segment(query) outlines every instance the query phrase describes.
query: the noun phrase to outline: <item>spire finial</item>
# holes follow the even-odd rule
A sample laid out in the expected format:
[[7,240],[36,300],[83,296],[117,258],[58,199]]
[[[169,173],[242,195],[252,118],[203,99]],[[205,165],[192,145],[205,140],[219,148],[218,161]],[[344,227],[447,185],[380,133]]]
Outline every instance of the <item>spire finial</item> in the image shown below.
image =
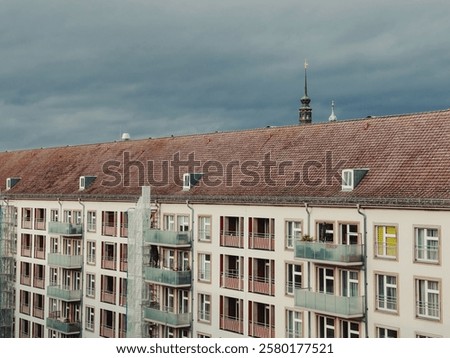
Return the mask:
[[304,72],[305,70],[304,79],[304,83],[305,81],[304,87],[305,87],[304,89],[305,97],[309,96],[307,94],[307,70],[308,64],[306,59],[305,58],[304,67]]
[[333,99],[331,103],[332,108],[331,111],[331,116],[330,114],[329,120],[330,122],[338,120],[337,119],[337,118],[334,112],[334,109],[335,103]]

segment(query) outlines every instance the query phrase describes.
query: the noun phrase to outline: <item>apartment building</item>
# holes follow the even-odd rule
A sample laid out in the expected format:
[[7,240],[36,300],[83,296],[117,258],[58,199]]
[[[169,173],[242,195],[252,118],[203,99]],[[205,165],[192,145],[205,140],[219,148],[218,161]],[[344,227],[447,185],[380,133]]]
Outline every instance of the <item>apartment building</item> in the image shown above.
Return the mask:
[[159,337],[290,338],[311,337],[450,337],[449,309],[450,279],[445,274],[450,269],[447,257],[450,228],[450,110],[321,123],[152,139],[146,139],[0,153],[1,227],[1,278],[0,325],[2,337]]

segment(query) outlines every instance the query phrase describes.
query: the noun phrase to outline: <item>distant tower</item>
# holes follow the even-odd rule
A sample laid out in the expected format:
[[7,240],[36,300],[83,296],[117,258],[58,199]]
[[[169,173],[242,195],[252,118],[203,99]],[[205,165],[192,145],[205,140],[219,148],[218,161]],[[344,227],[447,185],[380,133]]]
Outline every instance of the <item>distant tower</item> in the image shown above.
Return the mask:
[[304,78],[305,83],[304,86],[304,95],[300,100],[302,105],[299,110],[299,120],[300,124],[310,124],[312,121],[312,109],[310,106],[310,98],[308,97],[307,90],[307,67],[308,65],[305,59],[304,68],[305,73]]
[[337,119],[337,118],[334,112],[334,102],[333,100],[331,104],[332,104],[331,114],[329,118],[329,121],[332,122],[336,121]]

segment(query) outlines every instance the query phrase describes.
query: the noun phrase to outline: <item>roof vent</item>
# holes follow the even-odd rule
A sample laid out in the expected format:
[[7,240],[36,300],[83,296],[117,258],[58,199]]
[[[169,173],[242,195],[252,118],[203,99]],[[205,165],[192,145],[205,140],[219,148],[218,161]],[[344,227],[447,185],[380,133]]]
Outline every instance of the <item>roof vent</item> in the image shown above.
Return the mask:
[[79,190],[83,190],[89,187],[93,182],[96,178],[95,176],[80,176],[79,179]]
[[130,134],[128,133],[123,133],[121,138],[123,141],[127,141],[131,139]]
[[21,179],[22,178],[16,177],[11,177],[6,179],[6,190],[9,190],[15,186]]
[[345,191],[350,191],[357,187],[357,186],[366,174],[368,171],[368,169],[346,169],[342,170],[342,190]]
[[203,175],[202,173],[186,173],[184,174],[183,175],[183,190],[187,191],[199,181]]

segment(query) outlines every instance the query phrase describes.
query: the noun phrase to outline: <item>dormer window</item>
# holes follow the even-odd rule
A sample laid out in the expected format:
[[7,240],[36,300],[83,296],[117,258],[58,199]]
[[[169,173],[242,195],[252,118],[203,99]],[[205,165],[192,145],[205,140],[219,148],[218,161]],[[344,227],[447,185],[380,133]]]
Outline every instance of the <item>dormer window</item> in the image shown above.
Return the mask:
[[342,190],[345,191],[350,191],[356,188],[357,186],[363,178],[368,171],[368,169],[346,169],[342,170]]
[[6,190],[10,190],[12,188],[19,182],[21,178],[15,177],[11,177],[6,179]]
[[198,173],[184,173],[183,176],[183,190],[187,191],[188,190],[198,182],[203,175],[204,174]]
[[349,169],[351,170],[343,170],[342,173],[342,190],[351,190],[354,188],[353,185],[353,170]]
[[96,178],[95,176],[80,176],[79,179],[79,190],[83,190],[89,187]]
[[191,185],[190,180],[190,175],[189,173],[185,173],[183,176],[183,190],[189,190]]

